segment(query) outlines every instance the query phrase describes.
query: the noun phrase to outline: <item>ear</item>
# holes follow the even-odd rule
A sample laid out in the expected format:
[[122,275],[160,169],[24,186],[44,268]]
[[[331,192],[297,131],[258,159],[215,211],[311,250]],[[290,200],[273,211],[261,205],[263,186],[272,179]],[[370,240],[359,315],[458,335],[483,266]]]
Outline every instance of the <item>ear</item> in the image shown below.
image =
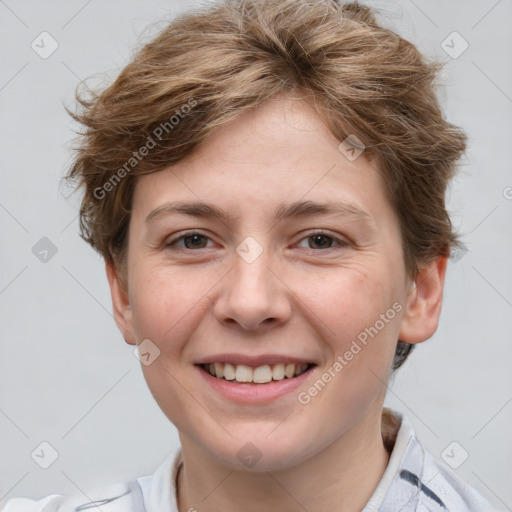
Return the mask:
[[130,301],[128,295],[117,274],[117,272],[113,264],[105,260],[106,273],[110,287],[113,309],[114,317],[116,324],[120,330],[126,342],[131,345],[136,345],[132,322],[132,311]]
[[430,338],[436,331],[441,311],[443,291],[447,262],[447,257],[440,256],[435,260],[419,270],[416,280],[413,284],[408,297],[404,315],[399,333],[399,339],[408,343],[417,343],[422,342]]

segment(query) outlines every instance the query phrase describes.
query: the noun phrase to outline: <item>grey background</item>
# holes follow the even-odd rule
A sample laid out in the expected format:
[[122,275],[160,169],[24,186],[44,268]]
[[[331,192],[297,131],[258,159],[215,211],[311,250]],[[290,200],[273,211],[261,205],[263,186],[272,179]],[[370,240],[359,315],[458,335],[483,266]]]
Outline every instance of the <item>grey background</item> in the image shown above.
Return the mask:
[[[103,262],[78,236],[77,197],[58,183],[70,161],[69,143],[74,134],[63,104],[72,105],[74,90],[80,79],[102,74],[92,85],[101,83],[105,74],[112,79],[128,61],[135,46],[144,42],[178,11],[198,3],[185,1],[57,0],[51,2],[0,0],[1,31],[0,123],[0,212],[1,234],[0,285],[0,503],[15,496],[38,498],[54,493],[86,492],[96,486],[152,473],[178,442],[176,431],[161,412],[148,391],[138,361],[114,324]],[[431,340],[419,346],[405,367],[391,381],[386,404],[409,415],[423,444],[438,458],[453,440],[459,444],[448,454],[456,461],[466,449],[470,457],[455,471],[500,508],[512,509],[512,440],[512,393],[510,329],[512,325],[511,219],[512,209],[511,135],[512,121],[512,73],[510,57],[512,46],[512,0],[458,1],[407,0],[371,3],[387,10],[386,23],[417,44],[421,50],[446,62],[440,94],[448,118],[468,131],[471,146],[448,195],[454,223],[462,233],[470,251],[449,266],[440,328]],[[48,469],[41,469],[30,456],[43,440],[53,445],[59,457]],[[455,30],[469,43],[469,48],[455,60],[447,55],[440,44]],[[44,60],[30,46],[42,31],[48,31],[60,47]],[[31,250],[43,236],[49,238],[58,251],[42,263]]]

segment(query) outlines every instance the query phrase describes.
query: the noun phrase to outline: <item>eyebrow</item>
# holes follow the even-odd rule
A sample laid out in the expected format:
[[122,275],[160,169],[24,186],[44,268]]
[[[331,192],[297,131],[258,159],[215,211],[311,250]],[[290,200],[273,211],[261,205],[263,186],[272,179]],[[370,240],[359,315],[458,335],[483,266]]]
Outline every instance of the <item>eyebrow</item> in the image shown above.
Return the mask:
[[[298,217],[305,217],[320,214],[334,214],[347,217],[351,217],[355,220],[368,222],[372,219],[369,214],[354,204],[336,201],[331,202],[297,201],[292,203],[279,205],[274,214],[276,220],[281,221],[289,218]],[[236,219],[223,210],[223,209],[212,204],[201,202],[170,202],[162,205],[151,211],[147,216],[145,220],[146,224],[159,218],[174,213],[206,218],[215,218],[227,223],[232,222]]]

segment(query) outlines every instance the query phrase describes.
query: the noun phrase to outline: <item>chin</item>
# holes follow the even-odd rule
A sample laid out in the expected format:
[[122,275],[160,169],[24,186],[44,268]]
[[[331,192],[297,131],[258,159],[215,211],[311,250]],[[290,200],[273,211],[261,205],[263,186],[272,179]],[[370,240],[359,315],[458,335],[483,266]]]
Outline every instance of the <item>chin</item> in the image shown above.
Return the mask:
[[[284,429],[280,436],[277,432],[268,434],[273,429],[268,429],[268,424],[264,430],[255,425],[251,430],[240,430],[238,434],[234,431],[230,431],[234,438],[225,435],[222,441],[212,446],[210,437],[202,443],[205,450],[217,461],[232,470],[253,472],[258,473],[279,471],[288,469],[298,465],[314,455],[315,447],[311,445],[311,437],[305,432],[303,436],[290,436]],[[253,430],[256,434],[250,435]]]

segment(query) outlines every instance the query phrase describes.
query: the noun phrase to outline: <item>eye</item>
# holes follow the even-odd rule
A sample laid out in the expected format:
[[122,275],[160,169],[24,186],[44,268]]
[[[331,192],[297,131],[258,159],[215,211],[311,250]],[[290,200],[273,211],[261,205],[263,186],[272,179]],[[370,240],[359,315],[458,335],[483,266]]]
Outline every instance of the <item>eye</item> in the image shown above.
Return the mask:
[[[315,250],[320,249],[333,249],[337,247],[344,247],[349,245],[347,241],[338,238],[323,232],[315,232],[304,238],[302,241],[310,241],[307,248]],[[334,242],[338,245],[333,247],[331,244]]]
[[[317,250],[322,249],[332,249],[345,247],[350,244],[346,241],[324,232],[315,232],[304,238],[299,242],[309,241],[307,249]],[[169,247],[188,250],[201,249],[207,248],[207,241],[211,239],[204,234],[199,232],[192,232],[180,236],[166,243],[164,247]],[[183,245],[179,244],[183,241]],[[337,245],[332,246],[333,243]]]
[[[178,249],[201,249],[206,248],[205,241],[210,239],[205,235],[198,232],[193,232],[181,236],[165,244],[166,247],[178,247]],[[183,240],[184,246],[178,246],[178,242],[182,242]]]

